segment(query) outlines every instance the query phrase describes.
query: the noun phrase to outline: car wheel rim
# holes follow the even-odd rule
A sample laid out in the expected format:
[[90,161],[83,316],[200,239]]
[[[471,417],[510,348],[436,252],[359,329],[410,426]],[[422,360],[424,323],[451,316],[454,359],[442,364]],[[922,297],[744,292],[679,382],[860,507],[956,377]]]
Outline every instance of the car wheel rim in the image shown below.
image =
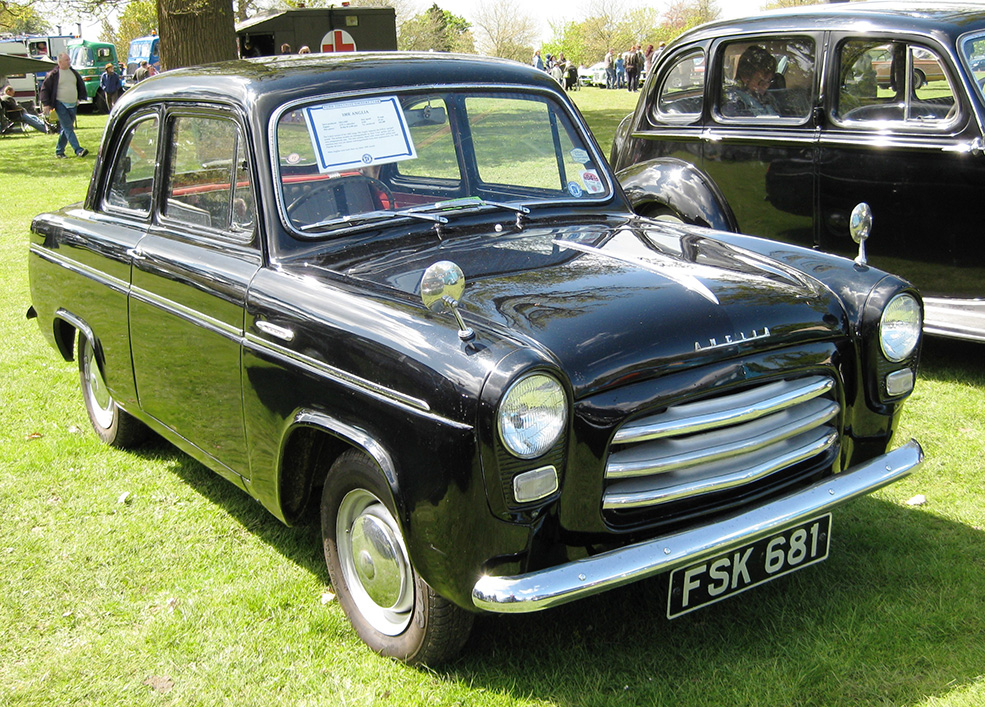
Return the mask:
[[394,518],[380,500],[367,491],[359,489],[348,492],[340,505],[336,525],[336,540],[341,568],[349,591],[359,613],[380,633],[393,636],[402,633],[409,624],[414,603],[414,585],[413,572],[401,534]]
[[83,367],[85,383],[85,393],[89,401],[93,419],[101,428],[108,428],[112,426],[115,415],[115,405],[95,360],[94,348],[87,342],[84,348],[83,359]]

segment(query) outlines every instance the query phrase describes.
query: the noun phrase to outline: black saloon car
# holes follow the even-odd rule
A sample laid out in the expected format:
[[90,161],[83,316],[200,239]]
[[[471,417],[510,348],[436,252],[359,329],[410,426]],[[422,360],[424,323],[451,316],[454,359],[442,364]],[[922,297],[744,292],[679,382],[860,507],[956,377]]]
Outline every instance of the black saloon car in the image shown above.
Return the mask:
[[133,447],[149,427],[241,488],[286,524],[301,522],[308,507],[319,507],[325,555],[334,592],[360,636],[377,651],[412,663],[437,662],[459,651],[475,613],[536,611],[658,573],[669,573],[668,616],[677,616],[828,556],[831,508],[909,474],[923,459],[916,441],[888,451],[905,400],[913,388],[920,339],[921,301],[907,281],[838,257],[744,236],[645,220],[632,210],[577,111],[549,75],[513,62],[427,53],[251,60],[163,73],[126,92],[110,116],[85,202],[34,219],[30,248],[31,310],[46,337],[67,361],[77,355],[83,397],[95,432],[110,445]]
[[682,35],[662,55],[646,85],[635,112],[620,125],[609,160],[638,212],[758,235],[844,255],[855,252],[849,230],[850,212],[863,201],[874,213],[870,259],[877,266],[905,277],[921,290],[926,306],[926,333],[985,342],[985,245],[978,236],[977,200],[985,189],[985,5],[966,3],[853,2],[771,12],[755,17],[707,24]]

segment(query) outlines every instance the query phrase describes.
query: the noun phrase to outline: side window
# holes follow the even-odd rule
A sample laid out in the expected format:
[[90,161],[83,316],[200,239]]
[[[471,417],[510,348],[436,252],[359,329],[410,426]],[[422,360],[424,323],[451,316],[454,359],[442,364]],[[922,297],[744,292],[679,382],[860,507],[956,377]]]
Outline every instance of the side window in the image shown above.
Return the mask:
[[113,168],[109,188],[106,193],[105,202],[106,206],[122,208],[146,215],[150,210],[158,147],[158,117],[150,116],[130,126],[122,139],[122,148],[117,154],[117,161]]
[[723,45],[719,54],[722,60],[722,82],[718,115],[727,121],[731,120],[760,122],[800,123],[810,118],[813,101],[816,70],[816,53],[813,39],[802,37],[779,38],[771,37],[753,41],[745,40]]
[[254,203],[242,132],[236,122],[227,118],[195,115],[175,117],[171,123],[170,158],[166,196],[162,211],[165,218],[193,226],[233,232],[242,235],[252,231],[254,219]]
[[938,127],[950,123],[957,113],[954,91],[943,63],[936,53],[924,47],[901,41],[877,41],[860,39],[843,42],[839,49],[838,86],[834,116],[839,122],[856,127],[885,127],[888,123],[907,128]]
[[705,62],[702,50],[695,50],[686,53],[675,59],[660,81],[657,91],[657,97],[654,105],[653,118],[659,122],[676,123],[691,122],[699,118],[702,112],[705,81]]

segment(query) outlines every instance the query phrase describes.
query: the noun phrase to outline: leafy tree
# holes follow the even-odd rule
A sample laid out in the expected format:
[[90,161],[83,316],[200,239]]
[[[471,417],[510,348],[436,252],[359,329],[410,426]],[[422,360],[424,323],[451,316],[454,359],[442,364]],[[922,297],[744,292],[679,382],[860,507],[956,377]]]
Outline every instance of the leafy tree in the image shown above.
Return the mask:
[[101,38],[105,41],[110,41],[117,45],[118,52],[125,57],[131,41],[138,37],[146,36],[157,30],[158,25],[156,4],[155,0],[130,0],[120,16],[119,25],[115,30],[107,20],[103,22]]
[[812,5],[823,4],[826,0],[772,0],[764,5],[762,9],[777,9]]
[[44,34],[50,32],[50,25],[41,15],[32,4],[21,4],[0,0],[0,32],[15,34]]
[[570,21],[562,25],[551,25],[553,35],[552,39],[541,46],[542,56],[563,54],[574,63],[590,65],[598,61],[586,47],[583,22]]
[[537,39],[538,31],[536,23],[533,19],[524,13],[518,0],[488,0],[479,4],[474,21],[484,54],[526,62],[530,61]]
[[435,3],[424,12],[413,17],[401,24],[397,47],[402,50],[457,52],[474,53],[475,47],[470,24],[464,19],[442,9]]
[[717,19],[722,14],[714,0],[674,0],[669,6],[665,14],[668,25],[678,34],[698,25]]

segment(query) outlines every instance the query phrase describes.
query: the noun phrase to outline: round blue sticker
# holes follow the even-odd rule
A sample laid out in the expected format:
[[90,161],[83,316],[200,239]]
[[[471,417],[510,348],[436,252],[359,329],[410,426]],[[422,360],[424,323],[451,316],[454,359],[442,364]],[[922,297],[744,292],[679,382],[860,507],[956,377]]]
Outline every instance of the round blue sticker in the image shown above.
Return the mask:
[[583,191],[579,184],[573,181],[568,183],[567,188],[570,194],[576,198],[582,196]]

